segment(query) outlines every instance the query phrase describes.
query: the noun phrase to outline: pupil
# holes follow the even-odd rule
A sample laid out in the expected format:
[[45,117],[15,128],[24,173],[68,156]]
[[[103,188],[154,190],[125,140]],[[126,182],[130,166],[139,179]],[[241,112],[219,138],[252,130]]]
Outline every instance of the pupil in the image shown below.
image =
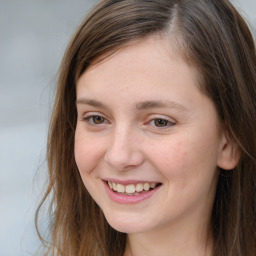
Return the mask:
[[167,125],[167,121],[162,119],[156,119],[155,121],[155,125],[159,127],[163,127]]
[[94,123],[96,124],[100,124],[104,121],[102,117],[98,116],[95,116],[93,119]]

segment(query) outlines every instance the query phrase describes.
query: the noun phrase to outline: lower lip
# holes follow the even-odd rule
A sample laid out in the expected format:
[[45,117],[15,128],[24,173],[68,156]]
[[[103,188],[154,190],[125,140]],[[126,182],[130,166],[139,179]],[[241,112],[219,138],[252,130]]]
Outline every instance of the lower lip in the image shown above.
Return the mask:
[[136,195],[131,196],[115,193],[104,181],[104,183],[108,196],[115,202],[123,204],[135,204],[143,201],[149,198],[155,194],[159,189],[162,186],[159,186],[154,189],[150,191],[146,192]]

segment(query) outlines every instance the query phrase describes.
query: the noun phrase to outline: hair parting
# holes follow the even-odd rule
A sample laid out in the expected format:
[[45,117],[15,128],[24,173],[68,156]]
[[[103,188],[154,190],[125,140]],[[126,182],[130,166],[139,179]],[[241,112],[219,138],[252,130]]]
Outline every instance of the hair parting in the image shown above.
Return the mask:
[[[255,129],[256,119],[256,59],[255,44],[250,31],[244,20],[228,0],[193,0],[102,0],[90,13],[77,30],[67,48],[60,67],[56,97],[49,129],[47,148],[47,158],[49,174],[49,181],[43,197],[37,210],[35,220],[39,236],[45,248],[44,256],[82,256],[86,255],[95,256],[123,256],[126,243],[126,234],[114,230],[107,222],[101,210],[91,197],[84,185],[77,168],[74,156],[74,139],[77,119],[76,102],[76,82],[83,72],[92,65],[102,60],[117,51],[143,38],[156,35],[166,37],[170,42],[175,44],[178,52],[186,62],[196,67],[202,75],[202,81],[199,87],[215,104],[220,120],[230,140],[237,148],[236,153],[240,155],[239,163],[234,169],[228,171],[219,169],[219,177],[210,224],[210,236],[213,240],[213,256],[247,256],[256,254],[256,133]],[[49,216],[50,220],[49,243],[40,234],[39,227],[39,216],[43,206],[50,197]]]

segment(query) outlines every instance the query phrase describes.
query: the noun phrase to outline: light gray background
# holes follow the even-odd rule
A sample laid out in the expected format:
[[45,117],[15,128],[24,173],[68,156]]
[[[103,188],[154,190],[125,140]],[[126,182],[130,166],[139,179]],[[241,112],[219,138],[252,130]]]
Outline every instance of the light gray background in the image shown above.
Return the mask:
[[[40,197],[46,167],[44,163],[47,128],[53,93],[53,88],[56,82],[55,76],[64,51],[70,37],[89,9],[97,1],[87,0],[0,0],[0,256],[17,256],[32,255],[39,244],[34,228],[33,217],[36,206]],[[235,0],[235,4],[251,24],[256,28],[256,0]],[[41,174],[34,178],[38,168]]]

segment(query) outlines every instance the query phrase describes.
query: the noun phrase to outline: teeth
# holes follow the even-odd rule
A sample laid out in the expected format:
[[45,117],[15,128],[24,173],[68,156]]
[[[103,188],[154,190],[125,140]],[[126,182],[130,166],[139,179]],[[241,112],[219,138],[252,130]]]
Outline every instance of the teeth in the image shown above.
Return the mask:
[[126,193],[131,193],[129,194],[134,193],[135,193],[135,185],[131,184],[129,185],[127,185],[126,188]]
[[143,191],[144,186],[142,185],[144,184],[138,183],[136,186],[136,191],[139,192]]
[[157,185],[157,183],[146,183],[130,184],[125,186],[125,185],[112,182],[109,181],[108,184],[111,189],[119,193],[122,193],[133,194],[137,192],[148,191],[151,189],[154,189]]
[[122,193],[126,192],[125,191],[125,189],[124,185],[120,184],[117,184],[116,189],[117,187],[117,192]]
[[116,191],[117,191],[117,184],[116,183],[112,183],[113,187],[113,190]]
[[154,189],[155,188],[157,184],[156,183],[152,183],[149,185],[151,186],[149,187]]
[[145,183],[144,186],[144,190],[148,191],[150,187],[149,184],[150,183]]
[[108,182],[109,187],[112,189],[113,189],[113,187],[112,182]]

